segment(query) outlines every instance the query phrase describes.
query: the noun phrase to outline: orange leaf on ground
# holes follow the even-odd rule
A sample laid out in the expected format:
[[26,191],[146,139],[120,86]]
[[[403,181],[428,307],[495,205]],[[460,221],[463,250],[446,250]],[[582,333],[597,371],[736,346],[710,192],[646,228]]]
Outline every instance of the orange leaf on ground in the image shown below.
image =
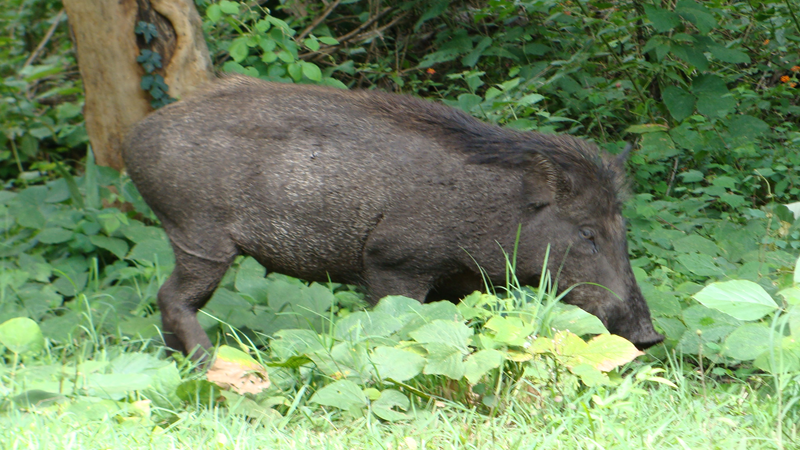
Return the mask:
[[218,350],[216,359],[206,374],[207,379],[225,389],[230,388],[241,394],[249,393],[257,394],[266,389],[271,385],[266,369],[247,354],[231,347],[221,346]]

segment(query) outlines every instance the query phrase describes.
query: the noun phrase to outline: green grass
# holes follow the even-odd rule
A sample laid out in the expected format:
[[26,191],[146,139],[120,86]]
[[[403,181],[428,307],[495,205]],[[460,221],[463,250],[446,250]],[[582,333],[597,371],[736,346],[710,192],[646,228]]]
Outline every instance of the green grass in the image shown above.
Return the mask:
[[[364,411],[350,413],[309,403],[307,393],[295,409],[279,408],[266,415],[238,414],[232,401],[225,407],[209,407],[193,402],[179,402],[168,407],[147,401],[147,395],[137,391],[119,402],[92,397],[69,395],[54,404],[30,407],[7,403],[0,417],[0,449],[216,448],[221,449],[334,449],[375,448],[395,450],[477,448],[496,449],[787,449],[796,448],[800,440],[796,418],[779,418],[778,410],[797,402],[796,380],[792,380],[778,398],[771,377],[757,375],[745,380],[707,376],[677,357],[664,361],[666,370],[654,369],[656,363],[631,362],[625,369],[619,386],[589,388],[566,384],[535,383],[527,377],[502,396],[498,408],[487,414],[453,401],[442,400],[412,403],[409,420],[387,423]],[[68,367],[81,354],[81,361],[103,361],[115,353],[135,353],[134,349],[115,344],[94,353],[78,345],[64,349],[74,354],[61,361]],[[15,380],[24,385],[23,372],[42,363],[32,359],[18,368],[20,377]],[[197,373],[187,369],[181,372],[182,379],[197,378]],[[8,380],[10,366],[0,376]]]
[[[177,413],[175,422],[157,425],[145,417],[130,417],[100,408],[93,415],[86,404],[70,404],[25,412],[15,410],[0,418],[0,440],[5,448],[37,449],[44,448],[72,449],[117,448],[287,448],[341,449],[364,448],[409,449],[491,448],[516,449],[628,449],[773,449],[782,447],[776,436],[776,399],[755,394],[745,383],[711,384],[704,396],[697,380],[673,370],[667,374],[679,387],[645,383],[641,386],[583,393],[577,397],[545,398],[520,394],[510,398],[505,410],[492,418],[453,404],[439,404],[417,411],[411,421],[388,424],[362,417],[354,418],[316,408],[301,407],[288,423],[282,419],[255,421],[228,413],[226,409],[191,408]],[[790,429],[784,429],[783,448],[797,448],[797,428],[794,424]]]

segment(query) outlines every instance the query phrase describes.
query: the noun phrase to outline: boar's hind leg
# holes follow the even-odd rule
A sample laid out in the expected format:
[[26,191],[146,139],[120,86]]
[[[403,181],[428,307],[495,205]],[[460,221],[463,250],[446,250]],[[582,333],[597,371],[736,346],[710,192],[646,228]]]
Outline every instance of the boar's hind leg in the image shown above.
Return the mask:
[[227,262],[210,260],[187,254],[173,245],[175,256],[175,270],[158,291],[158,304],[161,311],[165,344],[170,348],[192,356],[194,360],[202,360],[206,355],[206,350],[211,349],[211,341],[197,320],[197,311],[206,304],[234,259],[233,254]]

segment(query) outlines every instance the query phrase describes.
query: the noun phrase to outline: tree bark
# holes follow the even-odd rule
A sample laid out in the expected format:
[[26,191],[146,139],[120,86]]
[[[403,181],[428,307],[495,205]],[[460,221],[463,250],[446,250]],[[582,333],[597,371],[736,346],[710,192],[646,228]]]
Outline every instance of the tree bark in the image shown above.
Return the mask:
[[[124,166],[120,152],[120,145],[127,130],[152,110],[148,93],[141,88],[141,80],[145,72],[136,59],[144,48],[159,52],[162,58],[162,67],[155,72],[162,75],[169,88],[169,96],[180,99],[213,77],[212,65],[202,31],[202,22],[192,0],[63,0],[72,30],[85,91],[84,113],[87,132],[98,164],[121,170]],[[133,31],[139,21],[154,23],[159,35],[148,43]]]

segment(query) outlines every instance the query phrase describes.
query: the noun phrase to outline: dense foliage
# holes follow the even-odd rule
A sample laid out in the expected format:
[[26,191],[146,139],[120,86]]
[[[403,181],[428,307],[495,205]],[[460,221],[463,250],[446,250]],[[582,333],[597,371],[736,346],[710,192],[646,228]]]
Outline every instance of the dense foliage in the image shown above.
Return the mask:
[[[800,314],[800,222],[787,206],[800,200],[800,20],[792,1],[510,1],[365,1],[236,3],[198,1],[214,64],[221,69],[284,82],[315,83],[344,88],[377,88],[427,97],[462,109],[483,120],[520,130],[581,135],[616,153],[629,141],[637,144],[630,161],[631,197],[626,204],[633,268],[667,343],[649,351],[648,361],[655,364],[678,357],[721,381],[770,374],[769,392],[798,399]],[[14,0],[2,13],[0,61],[2,80],[0,172],[6,189],[0,193],[0,228],[4,236],[0,287],[0,346],[4,347],[1,396],[27,406],[27,390],[65,395],[132,400],[139,394],[169,408],[218,388],[204,381],[180,382],[189,373],[149,353],[156,343],[158,316],[154,298],[173,261],[163,233],[127,178],[93,163],[81,117],[81,85],[60,4],[53,0]],[[416,307],[392,297],[366,313],[359,293],[347,286],[311,284],[277,274],[267,274],[251,259],[243,257],[226,277],[200,321],[228,345],[273,343],[264,358],[274,385],[269,395],[247,405],[251,414],[293,414],[303,400],[359,415],[367,411],[386,421],[403,419],[411,401],[446,397],[493,412],[500,398],[525,390],[563,395],[622,382],[614,368],[636,355],[609,342],[591,356],[611,351],[597,362],[566,332],[552,333],[552,326],[584,335],[598,331],[591,319],[554,303],[552,293],[515,286],[497,296],[476,294],[458,306],[448,303]],[[647,366],[636,368],[637,379],[668,383]],[[776,414],[796,422],[799,411],[791,401]],[[62,386],[80,366],[87,379]],[[573,342],[569,350],[547,339]],[[68,365],[60,359],[67,354],[78,356]]]

